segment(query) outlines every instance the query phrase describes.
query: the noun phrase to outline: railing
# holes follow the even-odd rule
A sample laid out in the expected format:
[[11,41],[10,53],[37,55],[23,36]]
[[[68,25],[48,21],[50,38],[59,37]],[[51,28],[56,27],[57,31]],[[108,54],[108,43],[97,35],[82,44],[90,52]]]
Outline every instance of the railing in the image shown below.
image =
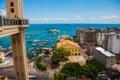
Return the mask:
[[6,26],[19,25],[28,25],[29,24],[29,20],[27,19],[13,19],[0,16],[0,26]]

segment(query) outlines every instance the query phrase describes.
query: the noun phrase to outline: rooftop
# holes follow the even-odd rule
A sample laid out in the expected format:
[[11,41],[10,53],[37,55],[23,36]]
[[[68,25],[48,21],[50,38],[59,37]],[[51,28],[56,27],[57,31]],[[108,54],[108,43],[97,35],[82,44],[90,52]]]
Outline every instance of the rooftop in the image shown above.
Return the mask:
[[95,49],[99,51],[105,55],[105,56],[110,57],[115,56],[115,55],[111,53],[108,51],[107,51],[101,47],[96,47]]
[[68,40],[64,40],[57,43],[57,48],[61,47],[65,45],[68,45],[69,44],[80,48],[80,46],[75,42]]

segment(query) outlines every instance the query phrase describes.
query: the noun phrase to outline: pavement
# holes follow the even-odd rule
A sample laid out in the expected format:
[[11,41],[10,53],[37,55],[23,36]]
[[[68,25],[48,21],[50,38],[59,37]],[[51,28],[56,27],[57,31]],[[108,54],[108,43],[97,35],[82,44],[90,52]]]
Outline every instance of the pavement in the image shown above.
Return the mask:
[[69,56],[68,58],[70,62],[77,62],[81,64],[82,65],[86,64],[86,60],[83,55],[79,56]]

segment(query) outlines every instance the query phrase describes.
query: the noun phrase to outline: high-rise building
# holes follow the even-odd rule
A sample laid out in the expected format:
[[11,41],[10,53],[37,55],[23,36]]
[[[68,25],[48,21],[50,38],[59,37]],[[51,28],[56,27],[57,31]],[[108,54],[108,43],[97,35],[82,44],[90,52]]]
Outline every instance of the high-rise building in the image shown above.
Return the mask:
[[84,35],[84,43],[95,43],[96,39],[96,30],[93,28],[87,28],[83,31],[85,32]]
[[83,37],[84,39],[83,35],[84,37],[84,32],[82,28],[77,28],[76,31],[76,40],[82,44],[83,42]]
[[22,0],[6,0],[6,7],[7,15],[6,17],[2,16],[0,16],[0,37],[9,36],[11,36],[12,46],[12,52],[14,64],[14,68],[15,72],[16,80],[29,80],[28,77],[28,72],[27,68],[28,64],[27,66],[26,51],[25,41],[24,34],[24,29],[27,28],[27,27],[29,23],[27,19],[24,19],[23,14]]
[[116,54],[120,54],[120,34],[115,34],[115,32],[110,32],[109,35],[110,36],[108,40],[108,49],[111,53],[112,52]]
[[104,38],[105,40],[105,33],[100,30],[101,31],[97,31],[96,34],[96,40],[98,44],[98,45],[102,45],[103,43]]
[[116,56],[117,62],[120,63],[120,34],[118,34],[114,32],[110,32],[109,34],[108,43],[108,51],[109,51],[115,54]]
[[115,54],[116,56],[117,62],[120,63],[120,29],[116,28],[108,28],[97,32],[96,34],[98,35],[96,36],[97,38],[98,43],[105,49]]
[[96,40],[96,30],[93,28],[88,28],[84,29],[80,28],[77,28],[76,31],[76,40],[81,42],[84,43],[94,43]]
[[78,28],[76,31],[76,37],[77,41],[81,41],[79,42],[83,44],[83,42],[86,46],[84,47],[87,49],[88,53],[91,53],[89,54],[93,53],[94,47],[94,45],[96,41],[96,30],[93,28],[88,28],[84,29]]

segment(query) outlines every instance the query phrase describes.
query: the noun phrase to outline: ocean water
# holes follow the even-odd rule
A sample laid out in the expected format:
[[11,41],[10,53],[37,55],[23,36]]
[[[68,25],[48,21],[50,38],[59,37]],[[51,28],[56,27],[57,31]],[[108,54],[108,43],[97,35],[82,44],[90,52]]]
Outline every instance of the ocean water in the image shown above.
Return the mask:
[[[30,24],[29,26],[25,31],[25,36],[26,44],[27,54],[31,54],[27,52],[29,51],[27,50],[31,50],[32,48],[32,52],[30,53],[35,53],[36,49],[39,48],[49,48],[54,45],[56,44],[57,37],[63,34],[67,34],[71,37],[76,35],[76,28],[87,28],[92,27],[98,29],[106,28],[110,28],[115,27],[120,28],[120,24]],[[2,41],[2,45],[5,49],[6,48],[11,46],[11,43],[10,36],[1,38],[0,39]],[[58,29],[61,31],[57,33],[52,33],[48,31],[51,29],[55,28],[53,29]],[[40,47],[40,45],[42,42],[46,42],[44,41],[48,41],[48,45],[47,43],[44,47]],[[34,42],[34,40],[40,40],[40,42]],[[37,45],[33,47],[32,44],[36,44]],[[28,42],[28,40],[32,40],[32,42]]]

